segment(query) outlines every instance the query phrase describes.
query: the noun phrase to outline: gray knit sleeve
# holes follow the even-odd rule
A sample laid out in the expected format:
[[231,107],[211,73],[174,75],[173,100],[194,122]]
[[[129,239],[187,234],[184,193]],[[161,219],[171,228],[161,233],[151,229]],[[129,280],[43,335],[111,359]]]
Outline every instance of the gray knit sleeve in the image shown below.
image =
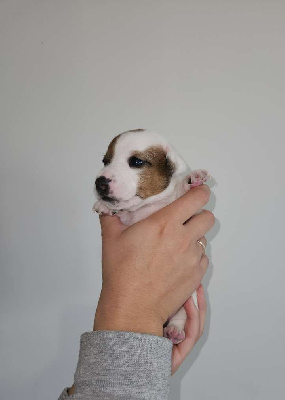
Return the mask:
[[79,357],[74,379],[76,390],[74,395],[68,396],[66,387],[58,400],[74,399],[87,400],[113,400],[117,399],[124,400],[140,399],[151,400],[168,400],[171,371],[172,342],[168,339],[154,335],[120,331],[93,331],[81,334]]

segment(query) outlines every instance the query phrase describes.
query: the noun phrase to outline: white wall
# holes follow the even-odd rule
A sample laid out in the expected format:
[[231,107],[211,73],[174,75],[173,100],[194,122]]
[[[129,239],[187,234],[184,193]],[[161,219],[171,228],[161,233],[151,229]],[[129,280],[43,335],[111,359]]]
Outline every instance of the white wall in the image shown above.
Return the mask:
[[1,158],[1,298],[1,396],[4,400],[56,399],[64,386],[71,385],[77,361],[80,334],[92,329],[95,309],[101,286],[100,256],[100,230],[97,216],[91,213],[93,201],[92,189],[95,175],[101,166],[101,158],[111,138],[124,130],[145,127],[157,130],[172,142],[192,168],[207,168],[217,180],[209,207],[217,217],[216,226],[208,236],[211,265],[205,279],[209,308],[206,332],[193,353],[172,379],[171,400],[236,400],[281,398],[284,391],[284,264],[283,260],[284,218],[284,67],[285,3],[277,0],[205,1],[67,0],[1,0],[0,5],[1,69]]

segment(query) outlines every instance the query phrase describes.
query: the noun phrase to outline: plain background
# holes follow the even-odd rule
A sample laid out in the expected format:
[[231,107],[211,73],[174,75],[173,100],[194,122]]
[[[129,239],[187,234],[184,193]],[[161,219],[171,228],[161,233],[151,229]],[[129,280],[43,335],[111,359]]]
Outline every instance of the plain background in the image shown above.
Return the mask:
[[217,219],[216,226],[208,236],[211,264],[204,282],[210,304],[205,334],[191,355],[171,381],[171,399],[187,400],[238,400],[280,398],[284,395],[284,265],[283,257],[284,223],[284,82],[285,3],[277,0],[156,1],[2,0],[0,5],[1,67],[1,158],[1,298],[1,398],[7,400],[56,399],[64,387],[72,384],[77,361],[80,333],[92,330],[94,314],[101,286],[101,239],[98,217],[92,213],[94,179],[101,166],[101,159],[112,137],[125,130],[139,128],[153,129],[167,137],[193,169],[206,167],[215,178],[209,209],[213,210]]

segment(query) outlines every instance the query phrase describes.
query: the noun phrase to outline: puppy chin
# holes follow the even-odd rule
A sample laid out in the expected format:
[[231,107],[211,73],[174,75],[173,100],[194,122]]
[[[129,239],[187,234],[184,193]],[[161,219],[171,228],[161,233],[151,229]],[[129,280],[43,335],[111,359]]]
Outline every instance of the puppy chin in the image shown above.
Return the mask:
[[162,201],[166,198],[168,198],[172,196],[175,191],[175,184],[176,184],[175,180],[173,180],[166,189],[158,194],[149,197],[144,199],[140,197],[137,195],[133,196],[131,199],[127,200],[121,200],[117,203],[112,205],[112,209],[115,210],[120,210],[137,211],[143,207],[156,202]]
[[106,196],[100,196],[97,192],[96,196],[98,200],[106,205],[109,209],[116,210],[127,210],[132,207],[135,206],[139,205],[142,201],[137,195],[132,196],[131,198],[125,199],[120,198],[116,197]]

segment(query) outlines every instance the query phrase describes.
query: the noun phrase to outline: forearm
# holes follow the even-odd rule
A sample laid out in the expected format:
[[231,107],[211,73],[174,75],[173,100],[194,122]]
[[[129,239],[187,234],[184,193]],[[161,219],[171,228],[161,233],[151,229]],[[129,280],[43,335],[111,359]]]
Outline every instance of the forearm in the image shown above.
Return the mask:
[[145,334],[150,334],[163,337],[163,325],[165,321],[157,316],[154,309],[150,309],[144,304],[136,304],[133,296],[125,299],[121,296],[116,298],[112,298],[112,294],[110,290],[107,294],[102,292],[98,304],[95,315],[93,329],[95,331],[99,330],[100,331],[120,331],[135,332]]
[[66,391],[62,393],[60,400],[71,398],[88,400],[101,399],[107,400],[124,399],[153,399],[164,400],[168,398],[170,378],[171,374],[171,363],[172,343],[167,339],[153,335],[130,332],[116,331],[97,331],[85,333],[81,336],[79,358],[74,380],[75,386],[74,395],[71,390],[71,396],[67,395]]

